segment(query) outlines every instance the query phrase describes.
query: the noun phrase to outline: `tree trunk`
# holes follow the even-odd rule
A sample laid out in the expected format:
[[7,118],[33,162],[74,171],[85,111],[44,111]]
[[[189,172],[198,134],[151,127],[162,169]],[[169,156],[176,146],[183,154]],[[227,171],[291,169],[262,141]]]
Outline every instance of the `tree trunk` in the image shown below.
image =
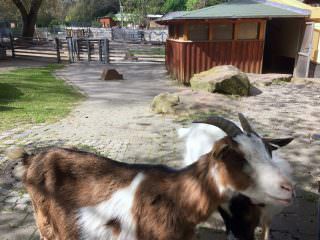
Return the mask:
[[22,0],[12,0],[13,2],[19,10],[21,14],[23,22],[23,26],[22,35],[24,37],[33,37],[35,30],[35,26],[37,19],[37,15],[43,1],[44,0],[32,0],[31,2],[30,9],[28,12]]
[[25,37],[30,37],[32,38],[34,36],[36,20],[37,20],[37,15],[35,14],[30,15],[29,13],[29,15],[23,18],[22,17],[23,23],[22,36]]

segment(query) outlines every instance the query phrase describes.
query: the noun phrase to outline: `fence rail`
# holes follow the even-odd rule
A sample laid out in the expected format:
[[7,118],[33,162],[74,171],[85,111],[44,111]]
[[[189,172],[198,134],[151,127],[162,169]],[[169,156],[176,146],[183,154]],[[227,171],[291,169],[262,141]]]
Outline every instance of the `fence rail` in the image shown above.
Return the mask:
[[103,63],[116,62],[164,62],[165,52],[163,45],[143,44],[110,41],[106,38],[78,38],[68,37],[65,39],[56,38],[52,40],[45,38],[31,38],[13,37],[11,40],[12,57],[26,57],[41,58],[59,62],[65,62],[67,61],[71,63],[82,61],[95,61]]

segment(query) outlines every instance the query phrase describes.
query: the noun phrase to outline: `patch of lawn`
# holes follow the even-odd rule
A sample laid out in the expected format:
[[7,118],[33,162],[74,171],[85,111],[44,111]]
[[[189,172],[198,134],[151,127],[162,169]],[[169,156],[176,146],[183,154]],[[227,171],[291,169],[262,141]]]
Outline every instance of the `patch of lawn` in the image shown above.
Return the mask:
[[142,49],[130,49],[129,52],[135,55],[157,55],[164,56],[165,54],[165,48],[163,47],[154,47],[156,48]]
[[20,69],[0,74],[0,131],[8,130],[24,124],[29,124],[48,123],[53,122],[67,115],[75,104],[84,96],[71,86],[67,85],[63,80],[56,78],[53,74],[54,71],[64,66],[55,64],[46,67],[38,68],[30,68]]

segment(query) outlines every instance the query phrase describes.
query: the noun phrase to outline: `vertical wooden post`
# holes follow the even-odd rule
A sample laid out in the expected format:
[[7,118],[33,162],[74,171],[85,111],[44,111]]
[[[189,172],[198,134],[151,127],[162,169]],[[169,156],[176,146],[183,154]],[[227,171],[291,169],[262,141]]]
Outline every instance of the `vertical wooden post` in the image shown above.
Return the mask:
[[12,54],[12,57],[15,58],[16,54],[15,56],[14,42],[14,36],[13,38],[12,34],[10,34],[10,42]]
[[77,52],[77,60],[80,61],[81,53],[81,43],[79,39],[76,40],[76,43],[77,47],[76,45]]
[[67,40],[68,54],[69,58],[69,62],[72,63],[74,62],[73,51],[74,50],[72,41],[72,37],[68,37],[66,38]]
[[98,41],[99,58],[99,61],[102,62],[103,61],[102,56],[102,41],[100,38]]
[[88,62],[92,61],[91,60],[91,52],[90,45],[90,41],[91,40],[87,39],[87,49],[88,53],[87,51],[88,57]]
[[263,40],[265,39],[266,25],[266,21],[262,21],[260,22],[259,23],[259,34],[258,38],[259,40]]
[[183,26],[184,33],[183,34],[183,40],[185,41],[189,40],[189,27],[188,23],[185,23],[181,26]]
[[61,63],[60,48],[60,43],[58,38],[56,36],[55,40],[56,46],[57,58],[57,62],[60,63]]
[[239,28],[239,24],[236,20],[236,22],[234,22],[234,29],[233,36],[233,40],[238,40],[238,32]]
[[213,41],[214,37],[214,24],[212,23],[208,23],[209,27],[209,38],[208,36],[209,41]]
[[110,62],[109,53],[110,52],[109,45],[109,41],[106,37],[104,40],[104,45],[103,43],[104,47],[103,49],[104,59],[104,63],[108,63]]

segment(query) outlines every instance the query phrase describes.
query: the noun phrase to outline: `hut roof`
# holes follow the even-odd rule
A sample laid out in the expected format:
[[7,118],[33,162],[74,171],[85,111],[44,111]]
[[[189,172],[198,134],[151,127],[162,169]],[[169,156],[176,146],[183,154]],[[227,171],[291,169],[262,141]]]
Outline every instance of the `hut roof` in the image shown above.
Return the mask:
[[185,15],[185,14],[189,12],[187,11],[176,11],[174,12],[170,12],[162,16],[161,18],[157,19],[157,21],[167,21],[172,20],[178,17]]
[[300,17],[302,18],[310,16],[310,10],[302,9],[271,1],[267,0],[232,0],[227,2],[209,7],[183,13],[183,14],[167,19],[158,19],[163,22],[172,20],[193,19],[206,19],[247,18],[289,18],[293,17],[295,18]]

